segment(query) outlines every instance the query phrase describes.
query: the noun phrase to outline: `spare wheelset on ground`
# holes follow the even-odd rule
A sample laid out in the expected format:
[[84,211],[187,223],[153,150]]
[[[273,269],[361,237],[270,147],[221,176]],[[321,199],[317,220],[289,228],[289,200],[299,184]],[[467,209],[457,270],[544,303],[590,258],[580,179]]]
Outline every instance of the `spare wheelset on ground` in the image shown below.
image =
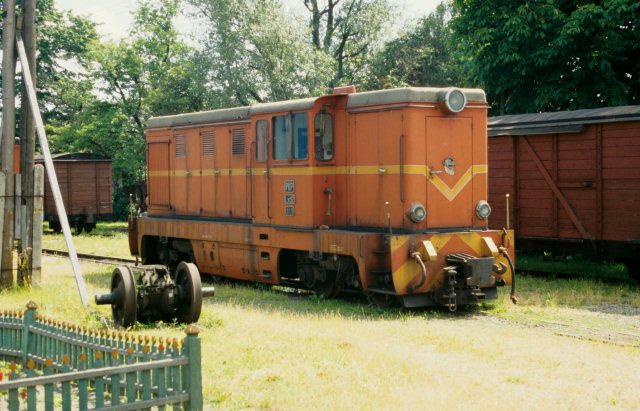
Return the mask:
[[114,322],[123,327],[130,327],[137,321],[142,322],[165,321],[169,322],[194,323],[198,321],[201,311],[203,297],[214,296],[215,292],[214,287],[202,287],[200,275],[195,264],[181,261],[172,273],[166,266],[160,265],[136,266],[137,267],[119,266],[113,271],[111,281],[111,290],[109,294],[95,295],[95,302],[99,305],[111,305]]

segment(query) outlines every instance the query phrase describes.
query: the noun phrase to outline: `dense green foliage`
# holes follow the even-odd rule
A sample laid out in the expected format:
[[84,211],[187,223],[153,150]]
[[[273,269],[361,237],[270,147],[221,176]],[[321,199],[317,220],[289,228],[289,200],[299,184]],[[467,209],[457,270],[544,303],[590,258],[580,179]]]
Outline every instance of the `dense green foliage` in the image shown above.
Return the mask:
[[368,88],[384,88],[406,86],[426,86],[441,87],[459,85],[464,83],[460,62],[455,57],[455,40],[453,32],[448,24],[453,10],[445,3],[441,3],[434,12],[420,20],[416,26],[386,43],[382,49],[375,55],[371,64],[371,75],[368,81]]
[[451,24],[459,39],[460,51],[464,56],[472,83],[485,88],[492,103],[506,113],[517,113],[568,110],[640,103],[640,3],[632,0],[579,1],[575,0],[517,0],[454,0],[458,15]]
[[[54,128],[58,125],[73,121],[82,110],[88,100],[94,98],[91,94],[92,82],[88,75],[86,68],[89,63],[91,49],[98,39],[96,24],[88,19],[66,12],[56,10],[54,0],[37,0],[36,4],[37,44],[38,53],[36,70],[37,82],[37,93],[41,110],[47,126]],[[19,77],[16,89],[18,97],[21,92],[21,82]]]
[[284,13],[280,0],[189,0],[197,9],[208,29],[201,54],[211,89],[210,102],[215,107],[220,107],[250,104],[254,102],[272,101],[322,94],[332,74],[327,56],[313,49],[309,42],[304,41],[305,29],[298,21]]

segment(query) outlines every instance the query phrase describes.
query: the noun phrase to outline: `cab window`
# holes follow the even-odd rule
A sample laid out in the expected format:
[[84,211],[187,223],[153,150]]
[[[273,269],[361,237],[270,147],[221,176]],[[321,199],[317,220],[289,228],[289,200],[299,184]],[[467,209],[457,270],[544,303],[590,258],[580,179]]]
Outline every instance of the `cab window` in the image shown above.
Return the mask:
[[256,162],[263,162],[267,161],[267,157],[268,155],[267,151],[268,143],[268,124],[267,120],[258,120],[256,123],[256,144],[257,148],[256,153]]
[[325,161],[332,160],[333,156],[333,120],[332,115],[323,110],[315,115],[314,122],[314,131],[315,153],[316,160]]
[[308,117],[307,113],[295,113],[291,115],[279,116],[273,117],[273,158],[276,160],[302,160],[308,158]]

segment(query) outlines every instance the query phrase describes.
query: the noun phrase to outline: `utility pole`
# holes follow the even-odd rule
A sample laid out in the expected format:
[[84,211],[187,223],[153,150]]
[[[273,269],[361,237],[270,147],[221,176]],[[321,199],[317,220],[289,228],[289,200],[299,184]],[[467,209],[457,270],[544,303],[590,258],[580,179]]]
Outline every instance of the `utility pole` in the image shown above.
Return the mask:
[[[20,138],[21,146],[21,153],[22,197],[26,210],[23,216],[25,229],[21,237],[21,253],[27,259],[27,263],[18,270],[18,284],[23,285],[31,283],[38,287],[41,278],[32,278],[32,266],[31,262],[33,254],[34,208],[34,168],[35,146],[35,127],[33,114],[30,110],[26,87],[23,82],[21,97],[21,105],[22,109]],[[36,28],[35,24],[36,0],[22,0],[23,26],[23,38],[28,65],[31,69],[31,77],[32,83],[36,88]]]
[[13,285],[13,235],[14,213],[14,164],[15,122],[15,91],[14,87],[15,77],[15,0],[3,0],[3,7],[4,16],[3,23],[3,49],[2,70],[3,112],[1,154],[0,158],[2,169],[6,177],[6,187],[3,213],[2,252],[0,268],[0,287],[9,287]]

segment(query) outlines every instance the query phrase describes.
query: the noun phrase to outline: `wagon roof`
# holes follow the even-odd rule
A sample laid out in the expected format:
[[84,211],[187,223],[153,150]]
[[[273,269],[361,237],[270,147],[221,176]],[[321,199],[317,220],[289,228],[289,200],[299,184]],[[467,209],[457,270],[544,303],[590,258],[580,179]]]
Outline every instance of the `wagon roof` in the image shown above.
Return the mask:
[[555,112],[509,115],[488,118],[488,136],[521,135],[527,135],[580,132],[586,124],[619,122],[640,120],[640,106],[623,106]]
[[[147,123],[147,128],[181,127],[200,124],[210,124],[224,122],[247,121],[251,115],[278,112],[305,110],[313,108],[316,100],[323,97],[312,97],[308,98],[268,103],[262,103],[249,106],[214,110],[150,118]],[[413,102],[437,102],[446,88],[432,88],[410,87],[349,94],[348,99],[348,107],[356,107],[366,105],[387,104]],[[484,91],[480,89],[462,89],[469,102],[480,103],[486,103],[486,96]]]
[[[111,161],[111,159],[105,156],[99,154],[89,153],[60,153],[58,154],[52,154],[51,156],[53,161]],[[35,162],[43,162],[44,158],[41,154],[35,157]]]

